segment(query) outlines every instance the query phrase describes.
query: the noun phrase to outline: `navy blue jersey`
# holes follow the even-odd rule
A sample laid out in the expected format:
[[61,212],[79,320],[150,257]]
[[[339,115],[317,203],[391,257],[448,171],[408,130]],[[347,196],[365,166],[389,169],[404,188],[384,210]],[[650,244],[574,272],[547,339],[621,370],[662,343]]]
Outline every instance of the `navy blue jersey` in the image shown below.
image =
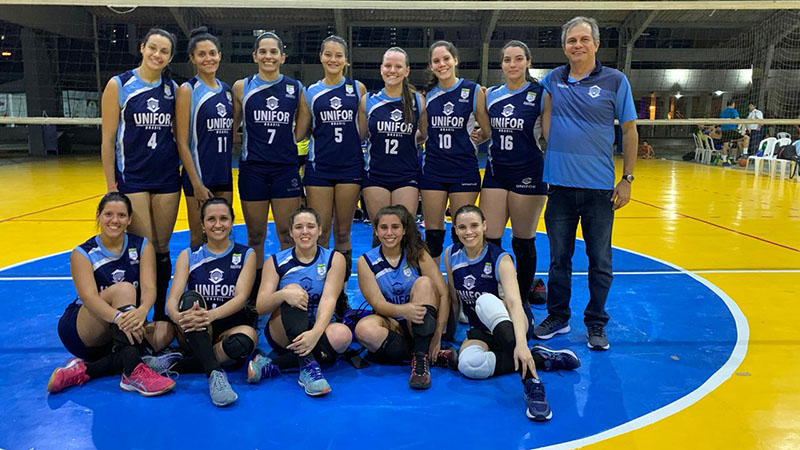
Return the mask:
[[316,316],[328,272],[332,264],[334,254],[334,250],[317,246],[317,252],[315,257],[310,263],[303,263],[297,258],[294,248],[283,250],[272,256],[279,279],[278,291],[290,284],[296,284],[302,287],[308,294],[307,310],[310,326],[316,322]]
[[476,123],[475,114],[477,97],[476,93],[480,86],[469,80],[459,79],[452,88],[444,89],[437,85],[426,96],[426,109],[428,121],[428,132],[423,156],[421,172],[427,177],[444,181],[462,180],[464,173],[472,173],[478,171],[477,149],[470,137]]
[[302,90],[302,86],[298,81],[282,75],[275,81],[265,81],[256,74],[244,79],[244,85],[242,102],[243,110],[243,136],[241,160],[277,164],[298,165],[298,157],[294,131],[294,120]]
[[312,117],[312,134],[309,142],[307,163],[321,176],[334,178],[343,174],[352,173],[355,169],[358,173],[363,168],[364,162],[357,120],[360,97],[358,83],[354,80],[344,78],[339,84],[332,86],[327,85],[321,80],[306,88],[305,99]]
[[231,241],[230,245],[222,254],[215,254],[210,251],[205,244],[188,248],[189,277],[187,283],[187,289],[196,291],[204,297],[210,309],[219,307],[234,297],[236,285],[242,269],[247,259],[254,251],[246,246]]
[[164,77],[154,84],[148,84],[142,80],[134,69],[114,77],[118,84],[119,96],[120,118],[117,130],[116,149],[116,177],[132,188],[139,188],[143,190],[165,188],[173,185],[178,178],[179,160],[173,129],[177,83]]
[[231,87],[217,79],[218,89],[212,89],[196,76],[184,83],[191,89],[191,104],[189,146],[195,168],[204,185],[209,186],[228,185],[232,184],[231,160],[233,137],[233,108]]
[[132,284],[139,290],[140,258],[147,239],[133,234],[126,233],[124,239],[121,253],[112,253],[101,244],[99,236],[92,237],[74,249],[86,257],[92,265],[97,291],[99,292],[115,284],[122,282],[128,282]]
[[470,260],[462,244],[458,243],[447,248],[448,260],[452,275],[452,281],[458,298],[461,302],[462,307],[471,327],[485,331],[490,331],[479,319],[475,310],[476,300],[484,293],[492,294],[502,299],[503,295],[498,270],[501,258],[509,254],[500,247],[490,243],[486,244],[482,252],[477,258]]
[[492,129],[492,133],[488,159],[492,166],[517,167],[533,164],[540,164],[543,159],[543,155],[538,144],[538,138],[541,134],[541,123],[540,118],[543,102],[543,89],[538,83],[528,83],[520,89],[513,91],[509,90],[506,85],[492,87],[487,94],[487,107]]
[[414,283],[420,276],[419,271],[415,268],[408,264],[404,251],[401,258],[396,266],[392,266],[383,256],[380,245],[364,254],[367,263],[374,274],[379,287],[386,301],[390,303],[399,305],[409,303],[411,292]]
[[409,123],[404,120],[401,98],[388,97],[383,89],[377,93],[368,94],[365,105],[367,114],[369,135],[365,166],[366,176],[372,179],[390,183],[405,181],[416,177],[419,172],[416,142],[416,134],[420,112],[421,99],[419,94],[414,94],[415,103],[413,107],[415,116]]

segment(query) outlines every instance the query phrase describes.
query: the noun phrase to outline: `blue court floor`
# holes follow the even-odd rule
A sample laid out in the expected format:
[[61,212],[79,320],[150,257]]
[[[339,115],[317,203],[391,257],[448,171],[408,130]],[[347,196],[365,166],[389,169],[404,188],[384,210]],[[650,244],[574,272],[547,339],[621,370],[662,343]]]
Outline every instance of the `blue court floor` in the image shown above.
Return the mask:
[[[540,373],[555,417],[548,423],[528,421],[518,374],[480,381],[469,380],[450,370],[432,368],[433,386],[425,392],[408,389],[409,367],[372,366],[358,371],[342,361],[324,372],[333,390],[326,398],[309,398],[296,383],[296,373],[248,386],[244,370],[228,374],[239,401],[225,410],[211,405],[204,375],[181,375],[173,392],[158,398],[146,398],[120,390],[118,376],[97,380],[52,396],[44,390],[52,369],[70,359],[57,337],[56,323],[65,306],[76,296],[69,274],[68,251],[0,270],[0,294],[5,308],[0,328],[0,393],[3,404],[0,426],[0,449],[53,449],[270,448],[293,449],[318,448],[425,448],[525,449],[541,447],[566,448],[589,444],[651,423],[691,405],[728,378],[745,356],[748,328],[742,313],[728,296],[711,284],[668,263],[616,248],[613,253],[615,276],[608,301],[610,351],[589,352],[581,313],[588,299],[584,242],[578,241],[574,259],[572,332],[547,342],[552,348],[570,348],[581,358],[582,366],[574,372]],[[353,225],[354,258],[367,250],[371,231],[367,224]],[[545,276],[549,259],[546,234],[537,235],[538,271]],[[171,242],[173,258],[188,244],[188,232],[177,232]],[[362,302],[355,275],[347,286],[352,306]],[[268,254],[278,249],[273,228],[268,234]],[[246,242],[244,226],[236,226],[237,241]],[[534,311],[538,322],[547,314],[541,309]],[[503,243],[510,247],[510,230]],[[457,340],[464,338],[463,324]],[[259,346],[269,351],[263,339]]]

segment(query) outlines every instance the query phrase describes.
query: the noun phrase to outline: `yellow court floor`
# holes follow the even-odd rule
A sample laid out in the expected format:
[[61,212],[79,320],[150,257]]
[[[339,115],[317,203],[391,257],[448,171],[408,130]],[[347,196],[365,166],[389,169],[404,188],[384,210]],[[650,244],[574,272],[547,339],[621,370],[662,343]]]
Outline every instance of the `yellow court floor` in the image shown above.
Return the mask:
[[[724,168],[677,161],[639,160],[636,168],[632,202],[616,214],[613,245],[678,265],[706,279],[728,294],[740,306],[750,326],[749,343],[745,360],[730,379],[689,408],[643,428],[594,444],[593,448],[748,448],[795,449],[800,448],[800,324],[800,181],[756,176],[739,168]],[[53,253],[69,250],[95,232],[94,210],[105,186],[99,157],[60,157],[25,161],[0,166],[0,268]],[[175,230],[187,229],[183,205]],[[538,231],[546,231],[542,219]]]

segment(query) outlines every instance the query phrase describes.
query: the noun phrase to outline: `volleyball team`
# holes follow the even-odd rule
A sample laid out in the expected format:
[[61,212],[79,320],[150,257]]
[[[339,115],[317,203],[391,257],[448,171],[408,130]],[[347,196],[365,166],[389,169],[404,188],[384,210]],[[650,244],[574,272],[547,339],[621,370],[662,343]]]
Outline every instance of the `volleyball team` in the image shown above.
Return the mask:
[[[255,38],[252,57],[258,72],[230,85],[216,78],[221,58],[219,40],[202,27],[192,32],[187,51],[197,74],[179,87],[165,71],[175,52],[176,38],[167,31],[152,28],[141,45],[142,64],[109,80],[102,97],[102,161],[108,190],[95,211],[100,233],[74,249],[69,262],[78,295],[58,321],[58,336],[75,358],[53,372],[47,387],[51,394],[98,377],[121,374],[120,388],[147,396],[163,395],[175,386],[170,372],[206,374],[212,403],[225,407],[238,399],[224,371],[245,367],[251,384],[294,371],[306,394],[319,397],[332,391],[322,372],[356,341],[367,350],[366,360],[378,364],[411,364],[409,387],[422,390],[431,386],[431,364],[453,369],[474,380],[516,372],[521,376],[528,418],[540,422],[553,416],[536,370],[575,369],[581,365],[574,352],[527,345],[535,328],[528,298],[543,289],[533,284],[536,265],[535,233],[549,188],[543,180],[544,155],[539,146],[544,98],[543,88],[529,73],[531,54],[524,42],[510,41],[501,49],[504,84],[487,89],[457,76],[458,52],[453,44],[442,40],[430,46],[429,77],[422,96],[408,83],[409,61],[405,50],[394,46],[385,52],[379,68],[385,88],[369,93],[361,82],[347,77],[348,45],[341,37],[331,36],[322,41],[319,54],[325,77],[307,86],[280,73],[286,56],[281,38],[270,31]],[[353,214],[362,195],[374,232],[372,249],[357,258],[358,286],[372,310],[351,328],[341,322],[348,306],[344,288],[351,272]],[[231,157],[233,143],[241,143],[238,186],[247,233],[247,246],[231,238],[234,220]],[[192,241],[172,266],[169,246],[183,189]],[[451,341],[460,311],[470,326],[459,351],[442,347],[443,336]],[[263,254],[270,207],[281,250],[272,256]],[[480,176],[476,147],[487,139],[491,144],[484,177]],[[269,316],[262,334],[272,349],[271,358],[259,349],[258,315]],[[301,180],[296,142],[309,138],[309,151]],[[512,256],[500,246],[507,220],[512,222]],[[424,241],[415,221],[419,196],[425,219]],[[452,212],[452,245],[445,246],[445,214]],[[182,351],[169,350],[176,337]]]

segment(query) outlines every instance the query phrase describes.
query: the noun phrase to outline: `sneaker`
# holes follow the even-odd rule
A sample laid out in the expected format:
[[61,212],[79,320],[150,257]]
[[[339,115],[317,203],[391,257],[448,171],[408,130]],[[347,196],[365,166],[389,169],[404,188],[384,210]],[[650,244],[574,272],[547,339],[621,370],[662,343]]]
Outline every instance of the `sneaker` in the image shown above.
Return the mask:
[[544,282],[541,278],[536,278],[533,283],[528,296],[528,300],[531,305],[542,305],[546,304],[546,286]]
[[543,340],[551,339],[553,337],[557,334],[562,334],[570,332],[570,327],[568,321],[563,321],[549,314],[540,324],[534,328],[534,334],[536,338]]
[[536,421],[546,421],[552,419],[552,412],[545,396],[545,391],[543,383],[539,379],[531,378],[524,381],[524,396],[527,404],[526,415],[529,419]]
[[167,351],[155,356],[142,356],[142,362],[155,372],[160,375],[166,376],[177,375],[177,372],[171,370],[178,361],[185,357],[182,353],[175,351]]
[[451,348],[441,349],[438,353],[433,365],[436,366],[455,370],[458,366],[458,355],[456,350]]
[[321,396],[329,393],[331,390],[330,386],[322,373],[318,362],[314,360],[311,360],[303,366],[298,379],[298,384],[304,388],[306,394],[310,396]]
[[262,350],[258,349],[254,353],[253,357],[248,364],[248,371],[247,381],[250,383],[257,383],[262,380],[276,377],[281,374],[279,368],[264,354]]
[[725,161],[721,164],[723,168],[724,167],[730,167],[733,165],[730,162],[726,161]]
[[587,336],[588,340],[587,345],[590,350],[608,350],[610,347],[605,331],[605,326],[600,324],[591,324],[587,326]]
[[83,360],[79,358],[73,358],[63,367],[58,367],[52,372],[47,385],[47,391],[51,393],[56,393],[69,387],[83,384],[91,378],[86,373],[86,367]]
[[144,363],[140,363],[135,368],[130,376],[122,375],[120,386],[123,390],[135,392],[147,397],[160,395],[165,393],[172,389],[175,385],[175,381],[158,374],[151,369]]
[[412,389],[426,389],[430,387],[431,383],[430,371],[428,363],[428,354],[416,353],[415,354],[412,359],[412,368],[409,385]]
[[540,355],[544,361],[543,371],[570,370],[574,370],[581,366],[580,361],[573,351],[565,349],[561,350],[554,350],[542,345],[537,345],[531,348],[531,353]]
[[238,395],[234,392],[229,383],[226,374],[219,370],[213,370],[208,379],[209,391],[212,403],[217,406],[226,406],[232,404],[238,399]]

